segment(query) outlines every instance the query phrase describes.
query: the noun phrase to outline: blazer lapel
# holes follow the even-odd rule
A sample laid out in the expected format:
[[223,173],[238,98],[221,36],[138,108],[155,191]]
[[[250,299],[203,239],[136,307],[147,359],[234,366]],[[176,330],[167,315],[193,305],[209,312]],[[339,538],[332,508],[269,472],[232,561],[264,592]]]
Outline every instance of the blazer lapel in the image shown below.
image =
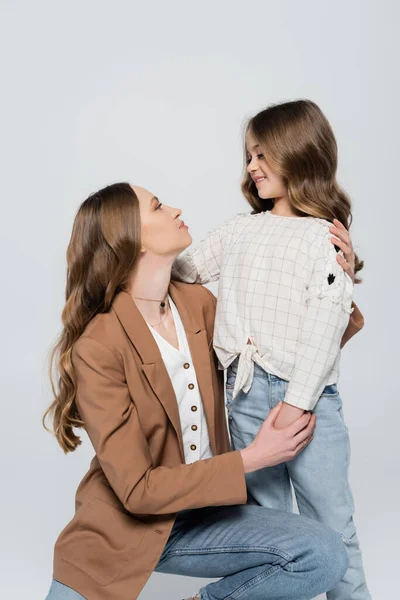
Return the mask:
[[113,307],[121,324],[139,355],[142,362],[142,369],[149,383],[158,399],[161,403],[176,433],[181,454],[182,461],[185,462],[180,418],[178,405],[175,393],[169,376],[157,344],[144,319],[130,295],[126,292],[120,292],[116,296],[113,302]]
[[[127,292],[121,292],[116,295],[112,305],[120,322],[135,348],[141,358],[143,371],[156,396],[163,406],[176,432],[183,462],[185,462],[179,410],[175,393],[170,379],[157,344],[146,323],[131,297]],[[186,334],[199,386],[206,418],[212,451],[216,455],[215,428],[215,405],[210,356],[205,328],[188,308],[191,301],[190,286],[170,282],[169,292],[179,312]]]

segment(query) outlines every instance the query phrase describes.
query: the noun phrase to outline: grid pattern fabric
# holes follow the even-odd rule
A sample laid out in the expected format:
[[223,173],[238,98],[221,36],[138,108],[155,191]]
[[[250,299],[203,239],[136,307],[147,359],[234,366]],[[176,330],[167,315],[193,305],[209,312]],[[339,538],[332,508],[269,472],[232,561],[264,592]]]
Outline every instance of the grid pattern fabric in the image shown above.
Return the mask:
[[325,385],[336,383],[339,373],[340,343],[352,310],[353,283],[337,262],[335,246],[330,242],[329,221],[310,217],[289,217],[275,215],[269,212],[255,214],[239,214],[211,232],[196,246],[179,255],[173,267],[172,277],[190,283],[206,283],[219,280],[218,298],[214,337],[214,347],[223,370],[239,355],[239,362],[233,397],[241,390],[248,393],[252,382],[255,362],[266,371],[289,381],[285,402],[310,411],[315,405]]

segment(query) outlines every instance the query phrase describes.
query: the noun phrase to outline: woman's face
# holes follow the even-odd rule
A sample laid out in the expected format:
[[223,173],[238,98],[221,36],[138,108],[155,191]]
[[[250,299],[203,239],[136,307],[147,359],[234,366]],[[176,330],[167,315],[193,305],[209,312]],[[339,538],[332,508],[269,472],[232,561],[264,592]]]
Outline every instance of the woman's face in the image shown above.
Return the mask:
[[141,239],[142,249],[146,252],[159,256],[164,256],[175,257],[192,243],[192,238],[188,231],[188,227],[180,217],[182,211],[163,204],[152,193],[145,189],[138,186],[131,186],[136,194],[139,201],[139,205],[141,224]]
[[287,189],[281,176],[269,166],[260,146],[258,142],[249,130],[246,135],[246,149],[248,166],[247,171],[255,182],[258,192],[259,197],[263,199],[278,198],[288,195]]

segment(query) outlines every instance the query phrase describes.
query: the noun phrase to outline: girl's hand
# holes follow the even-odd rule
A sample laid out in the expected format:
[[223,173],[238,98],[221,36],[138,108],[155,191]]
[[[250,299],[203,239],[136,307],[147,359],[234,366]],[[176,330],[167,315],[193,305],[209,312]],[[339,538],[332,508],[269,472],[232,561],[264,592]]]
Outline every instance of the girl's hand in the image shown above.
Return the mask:
[[275,422],[275,429],[283,429],[294,422],[304,414],[304,410],[284,402],[278,416]]
[[314,413],[306,413],[290,425],[282,429],[277,429],[275,425],[278,416],[282,407],[282,401],[270,411],[268,416],[261,426],[257,434],[252,443],[241,451],[245,474],[259,469],[276,465],[281,463],[290,461],[302,451],[312,440],[316,422],[316,417]]
[[344,257],[337,253],[337,260],[345,272],[349,275],[353,282],[355,278],[355,256],[350,235],[348,231],[338,219],[334,219],[334,225],[329,228],[330,232],[336,237],[331,237],[331,242],[343,251]]

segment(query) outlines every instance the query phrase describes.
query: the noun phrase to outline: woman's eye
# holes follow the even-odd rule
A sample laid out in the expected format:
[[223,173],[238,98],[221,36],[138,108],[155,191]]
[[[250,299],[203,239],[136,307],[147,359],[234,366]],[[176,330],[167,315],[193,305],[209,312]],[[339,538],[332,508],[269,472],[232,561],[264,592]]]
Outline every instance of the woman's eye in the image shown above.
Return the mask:
[[156,209],[157,210],[161,208],[162,207],[162,203],[159,203]]
[[262,154],[257,154],[257,158],[260,159],[264,158],[264,155]]

